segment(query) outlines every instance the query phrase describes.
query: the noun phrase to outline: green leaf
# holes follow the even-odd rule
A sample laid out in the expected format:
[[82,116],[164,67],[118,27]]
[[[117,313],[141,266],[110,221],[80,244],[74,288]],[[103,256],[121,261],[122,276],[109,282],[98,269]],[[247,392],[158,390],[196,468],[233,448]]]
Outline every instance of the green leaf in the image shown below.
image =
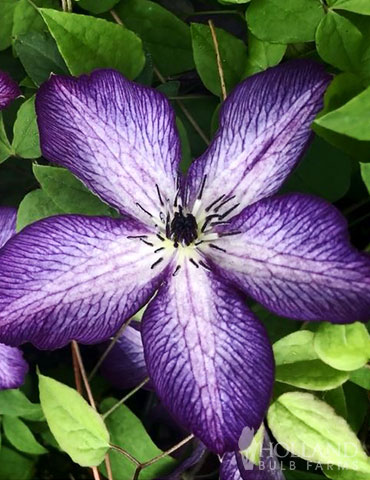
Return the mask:
[[277,341],[273,346],[276,365],[276,380],[280,382],[295,386],[301,388],[313,390],[328,390],[336,388],[348,380],[348,374],[334,369],[322,362],[315,351],[314,346],[314,333],[307,330],[302,330],[291,334]]
[[[303,159],[298,166],[293,172],[283,187],[282,192],[299,192],[317,195],[326,199],[331,202],[335,202],[344,196],[349,189],[351,182],[352,162],[348,155],[316,136],[313,141]],[[332,174],[335,170],[335,175]]]
[[0,37],[0,50],[4,50],[11,45],[13,24],[14,12],[17,6],[18,2],[17,0],[1,0],[0,5],[0,16],[1,20]]
[[343,385],[342,389],[343,388],[345,395],[347,407],[347,421],[351,428],[355,433],[359,432],[365,420],[367,414],[368,408],[368,401],[367,392],[362,388],[351,381],[349,381]]
[[64,210],[60,209],[47,195],[43,190],[39,189],[27,194],[21,202],[18,209],[17,218],[17,230],[18,232],[28,225],[33,223],[40,219],[55,215],[64,214]]
[[287,45],[283,44],[273,43],[261,40],[260,40],[250,32],[248,34],[248,53],[245,71],[243,76],[249,76],[276,65],[281,61],[286,51]]
[[73,174],[64,168],[60,168],[35,164],[33,167],[34,174],[41,186],[43,191],[62,212],[67,213],[77,213],[87,215],[105,215],[110,216],[112,209],[89,191]]
[[346,398],[344,393],[343,386],[338,387],[338,388],[324,392],[321,398],[324,401],[334,408],[335,412],[342,417],[346,419],[348,414],[347,407]]
[[78,1],[78,5],[84,9],[94,14],[100,14],[105,12],[113,8],[120,0],[98,0],[100,1],[94,0],[76,0]]
[[49,9],[39,9],[48,27],[50,32],[56,41],[60,52],[72,74],[77,75],[88,73],[97,68],[113,68],[118,70],[130,79],[135,78],[143,68],[145,59],[141,40],[131,31],[121,26],[105,20],[84,15],[67,13]]
[[[327,114],[343,106],[354,97],[363,91],[363,86],[361,80],[351,73],[345,73],[336,76],[325,93],[324,100],[324,108],[317,117],[318,120]],[[349,155],[355,158],[364,161],[370,160],[370,142],[356,140],[332,131],[319,125],[315,122],[313,126],[314,131],[328,142],[344,151]]]
[[360,163],[360,167],[361,175],[363,181],[370,195],[370,164],[364,163]]
[[39,140],[39,135],[36,118],[35,105],[35,97],[34,95],[22,104],[18,111],[16,120],[14,126],[14,131],[12,146],[15,154],[23,158],[39,158],[41,155]]
[[263,323],[267,330],[270,341],[273,343],[285,336],[290,334],[297,330],[301,327],[301,322],[296,321],[285,318],[274,314],[260,305],[257,304],[252,306],[252,309],[255,314]]
[[0,164],[12,155],[12,151],[11,144],[10,144],[5,130],[4,125],[2,114],[0,111]]
[[[107,417],[106,422],[108,428],[111,435],[111,443],[123,448],[141,462],[147,461],[163,453],[152,441],[141,422],[124,404],[115,410],[112,414]],[[109,455],[111,462],[114,480],[131,480],[135,470],[135,465],[129,460],[117,452],[110,450]],[[171,457],[167,456],[149,467],[144,469],[140,474],[139,480],[149,480],[160,477],[172,470],[176,466],[177,462]],[[101,406],[103,412],[108,410],[118,401],[112,398],[104,400]],[[105,473],[105,466],[100,467]]]
[[247,20],[248,26],[252,33],[259,39],[276,43],[293,43],[313,41],[315,36],[315,32],[318,25],[325,14],[323,6],[319,0],[253,0],[247,11]]
[[146,0],[126,0],[117,5],[115,11],[122,20],[125,26],[136,32],[142,39],[146,47],[152,55],[154,64],[164,76],[173,75],[194,68],[191,39],[189,27],[185,23],[170,12],[156,3]]
[[370,2],[367,0],[331,0],[330,5],[333,9],[345,10],[365,15],[370,15]]
[[271,405],[267,417],[269,426],[275,438],[285,449],[306,460],[318,463],[331,464],[350,469],[370,472],[370,464],[366,454],[363,450],[360,442],[345,420],[336,414],[333,408],[309,393],[295,392],[290,392],[282,395]]
[[63,59],[60,54],[54,39],[48,33],[30,32],[26,34],[18,36],[14,43],[15,50],[20,59],[25,70],[34,83],[38,86],[49,78],[51,73],[60,74],[67,74],[68,70]]
[[98,466],[103,460],[105,455],[109,448],[109,434],[100,415],[94,411],[77,391],[51,378],[38,374],[39,380],[40,402],[50,429],[61,448],[71,457],[73,461],[83,466]]
[[370,357],[370,336],[364,324],[357,322],[352,324],[342,325],[335,325],[324,321],[320,326],[318,330],[315,334],[314,343],[315,350],[322,361],[339,370],[350,371],[356,370],[365,365]]
[[[220,76],[218,70],[214,43],[212,37],[210,28],[206,25],[193,23],[191,29],[194,57],[196,68],[204,84],[210,91],[216,95],[221,96],[221,89]],[[227,93],[242,79],[245,68],[247,57],[247,51],[244,42],[225,31],[219,28],[215,28],[225,82]]]
[[5,415],[15,417],[21,417],[26,418],[31,420],[39,421],[43,419],[43,415],[40,404],[31,403],[23,393],[19,390],[15,389],[5,390],[0,391],[0,415]]
[[182,172],[186,172],[190,166],[192,160],[191,155],[191,150],[187,132],[183,123],[178,116],[176,119],[176,124],[179,134],[181,142],[181,159],[180,168]]
[[13,450],[5,446],[0,449],[0,480],[30,480],[36,478],[33,476],[34,470],[35,460],[24,456]]
[[366,366],[352,372],[351,372],[350,376],[350,380],[354,383],[367,390],[370,390],[370,367],[366,365]]
[[359,68],[360,58],[359,59],[363,37],[359,29],[349,20],[333,11],[329,11],[321,21],[316,32],[316,46],[319,54],[323,60],[344,71],[351,71],[355,72]]
[[60,7],[58,0],[18,0],[14,15],[12,32],[12,36],[15,37],[31,32],[47,32],[47,27],[39,12],[38,7],[47,7],[55,9],[59,9]]
[[370,141],[370,119],[369,115],[370,103],[370,86],[368,88],[341,107],[315,120],[315,124],[335,132],[363,141]]
[[[251,443],[247,449],[241,451],[240,453],[255,465],[259,465],[263,443],[264,439],[265,429],[264,423],[262,423],[256,434],[255,434]],[[238,447],[241,447],[240,443]]]
[[369,474],[352,470],[342,469],[335,466],[322,466],[325,476],[333,480],[369,480]]
[[27,425],[23,421],[18,418],[5,415],[3,418],[3,425],[4,433],[8,440],[16,449],[26,453],[37,455],[47,453],[47,450],[40,444],[36,440],[33,434]]

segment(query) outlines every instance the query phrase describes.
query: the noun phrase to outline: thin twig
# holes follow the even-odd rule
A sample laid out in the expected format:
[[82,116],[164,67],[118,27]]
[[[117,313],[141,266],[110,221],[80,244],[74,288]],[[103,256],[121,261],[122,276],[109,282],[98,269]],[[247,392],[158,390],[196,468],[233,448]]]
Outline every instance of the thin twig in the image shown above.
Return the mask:
[[216,56],[217,65],[220,81],[222,96],[223,100],[225,100],[227,96],[227,92],[226,89],[223,69],[222,64],[217,37],[213,21],[212,20],[208,20],[208,24],[210,29],[213,42],[215,50]]
[[183,446],[194,438],[194,434],[191,434],[185,438],[177,444],[165,451],[161,454],[142,464],[141,465],[142,469],[147,467],[157,462],[163,458],[170,455],[170,454],[174,452]]
[[106,412],[102,415],[103,420],[104,420],[110,415],[120,406],[124,403],[133,395],[140,389],[149,381],[149,377],[145,379],[132,390],[129,393],[116,403]]
[[112,16],[116,23],[122,26],[124,26],[123,22],[122,21],[114,9],[111,9],[110,12],[111,16]]
[[113,444],[110,444],[110,447],[126,457],[127,458],[133,463],[137,466],[139,466],[141,465],[139,461],[128,452],[117,445]]
[[131,316],[121,327],[117,332],[106,349],[101,356],[88,377],[88,380],[91,381],[106,358],[120,337],[128,326],[132,320]]

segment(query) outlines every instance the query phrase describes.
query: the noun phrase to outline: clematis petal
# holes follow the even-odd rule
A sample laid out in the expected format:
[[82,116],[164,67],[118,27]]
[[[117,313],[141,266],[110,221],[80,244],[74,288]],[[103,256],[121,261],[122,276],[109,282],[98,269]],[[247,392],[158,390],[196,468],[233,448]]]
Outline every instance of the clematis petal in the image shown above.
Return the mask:
[[5,207],[0,207],[0,249],[16,232],[16,221],[17,211],[15,208]]
[[334,207],[323,200],[303,194],[290,194],[263,200],[247,208],[227,225],[217,229],[220,234],[240,232],[230,236],[224,236],[218,239],[215,245],[224,251],[208,246],[203,246],[203,252],[209,256],[227,279],[232,281],[259,302],[272,311],[280,315],[300,320],[324,320],[336,323],[346,323],[358,320],[367,321],[370,317],[370,256],[356,251],[349,243],[346,221]]
[[273,359],[267,335],[263,327],[245,305],[243,297],[225,285],[212,273],[185,260],[182,268],[161,287],[157,295],[149,304],[143,318],[142,332],[145,357],[150,378],[159,397],[178,422],[197,436],[208,448],[218,453],[237,449],[239,437],[245,425],[257,429],[262,421],[270,400],[274,371]]
[[255,465],[246,459],[238,452],[228,452],[223,456],[220,471],[220,480],[286,480],[281,469],[280,463],[276,457],[273,446],[267,434],[266,433],[264,440],[259,465]]
[[220,126],[212,143],[205,153],[190,167],[188,178],[188,202],[192,206],[197,198],[201,200],[203,211],[207,208],[209,213],[217,213],[230,219],[226,213],[233,208],[232,215],[237,214],[246,206],[275,193],[296,165],[304,151],[311,134],[310,125],[323,103],[323,94],[330,78],[324,71],[322,66],[311,61],[298,60],[275,67],[247,79],[237,87],[226,100],[220,114]]
[[6,108],[13,100],[21,95],[21,92],[17,84],[6,72],[0,71],[0,110]]
[[105,340],[115,333],[126,318],[131,316],[148,301],[160,283],[170,259],[164,256],[162,262],[158,265],[158,255],[153,248],[133,236],[146,234],[145,226],[133,220],[126,221],[102,217],[86,217],[70,215],[44,219],[29,226],[9,241],[0,252],[0,341],[12,345],[18,345],[27,341],[42,349],[52,349],[61,347],[73,339],[88,344]]
[[101,371],[105,378],[115,387],[121,389],[126,389],[134,387],[141,383],[148,375],[144,354],[139,322],[131,322],[122,334],[106,358],[102,365]]
[[105,201],[123,213],[140,218],[147,223],[151,222],[150,215],[158,217],[162,203],[168,198],[172,202],[176,194],[177,171],[180,158],[180,143],[175,124],[175,115],[167,99],[156,90],[133,83],[114,70],[97,70],[89,76],[83,75],[78,78],[59,76],[52,76],[40,89],[37,95],[36,108],[40,133],[40,142],[43,154],[46,158],[69,169]]
[[0,390],[17,388],[21,386],[24,382],[25,377],[28,371],[28,363],[24,360],[22,352],[17,348],[11,347],[6,345],[0,344]]

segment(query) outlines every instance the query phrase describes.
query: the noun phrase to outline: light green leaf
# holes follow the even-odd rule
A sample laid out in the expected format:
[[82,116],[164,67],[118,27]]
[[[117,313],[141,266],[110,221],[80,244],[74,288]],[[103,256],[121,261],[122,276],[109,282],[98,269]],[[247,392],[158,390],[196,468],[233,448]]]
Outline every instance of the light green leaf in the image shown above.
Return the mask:
[[10,443],[18,450],[27,453],[37,455],[47,453],[47,451],[35,438],[33,434],[27,425],[23,421],[18,418],[5,415],[3,418],[3,425],[4,433]]
[[248,26],[252,33],[259,39],[276,43],[293,43],[313,41],[315,36],[315,31],[319,23],[325,14],[323,6],[319,0],[252,0],[251,4],[247,10],[247,20]]
[[69,13],[48,9],[39,9],[48,27],[50,32],[56,41],[60,52],[72,74],[77,75],[88,73],[97,68],[113,68],[118,70],[130,79],[135,78],[143,68],[145,59],[141,40],[131,31],[120,25],[95,17]]
[[17,218],[17,230],[18,232],[26,226],[39,220],[51,216],[65,213],[64,210],[60,209],[43,190],[39,189],[27,194],[21,202],[18,209]]
[[250,2],[252,0],[217,0],[222,4],[245,4]]
[[76,0],[78,1],[78,5],[84,9],[94,14],[100,14],[109,10],[113,8],[120,0]]
[[60,3],[56,0],[18,0],[14,13],[12,35],[14,37],[25,34],[29,32],[47,32],[47,27],[39,12],[38,7],[43,7],[56,9],[60,9]]
[[350,469],[358,470],[370,473],[370,464],[366,454],[363,450],[360,442],[345,420],[336,414],[333,408],[309,393],[291,392],[282,395],[271,405],[267,417],[269,426],[275,438],[285,449],[306,460],[318,463],[331,464]]
[[350,380],[354,383],[367,390],[370,390],[370,367],[367,365],[350,373]]
[[316,41],[317,51],[323,60],[344,71],[350,71],[355,72],[359,67],[360,60],[359,56],[362,43],[363,37],[359,29],[349,20],[333,11],[329,11],[322,20],[319,25],[316,32]]
[[330,0],[330,6],[334,9],[345,10],[365,15],[370,15],[370,2],[367,0]]
[[276,365],[276,380],[283,383],[310,390],[328,390],[336,388],[348,380],[348,374],[332,368],[321,361],[314,349],[314,333],[307,330],[302,330],[291,334],[277,341],[273,346]]
[[[263,422],[255,435],[251,443],[247,449],[241,451],[240,453],[255,465],[259,465],[261,454],[264,439],[265,429]],[[238,447],[241,447],[240,443]]]
[[314,343],[315,350],[322,361],[339,370],[350,371],[358,369],[367,363],[370,356],[370,336],[364,324],[357,322],[352,324],[342,325],[335,325],[324,321],[320,326],[318,330],[315,334]]
[[[191,29],[194,57],[196,68],[204,84],[210,91],[216,95],[221,96],[221,89],[220,76],[218,70],[214,43],[212,37],[210,28],[206,25],[193,23]],[[247,59],[247,52],[245,44],[239,39],[227,32],[219,28],[215,28],[220,54],[227,93],[242,79]]]
[[22,104],[18,111],[16,120],[14,126],[12,148],[14,150],[15,154],[23,158],[39,158],[41,155],[38,129],[36,120],[35,103],[35,97],[34,95]]
[[67,74],[68,70],[63,59],[60,54],[54,39],[48,33],[33,32],[18,36],[15,40],[14,47],[24,68],[29,76],[37,86],[48,79],[51,73],[60,74]]
[[286,44],[273,43],[261,40],[260,40],[250,32],[248,34],[248,54],[245,71],[243,76],[249,76],[276,65],[281,61],[285,53],[287,46]]
[[1,20],[0,37],[0,50],[4,50],[11,45],[12,33],[14,14],[16,8],[19,0],[1,0],[0,5],[0,16]]
[[33,167],[33,173],[40,184],[43,191],[63,213],[77,213],[87,215],[102,215],[111,216],[112,209],[89,191],[73,174],[64,168],[60,168],[35,164]]
[[[141,422],[124,404],[115,410],[112,414],[107,417],[106,422],[108,428],[111,435],[111,443],[123,448],[141,462],[147,461],[163,453],[152,441]],[[135,470],[135,465],[119,453],[112,450],[109,454],[112,466],[113,476],[115,480],[131,480]],[[141,472],[140,476],[140,480],[149,480],[160,477],[169,472],[176,466],[177,462],[171,457],[167,456]],[[111,398],[105,399],[101,406],[103,412],[108,410],[115,404],[117,400]],[[105,473],[105,466],[100,467]]]
[[338,133],[363,141],[370,141],[370,118],[369,114],[370,104],[370,86],[368,88],[341,107],[315,120],[315,124]]
[[[327,142],[316,136],[313,141],[303,159],[298,166],[293,172],[282,188],[282,192],[301,192],[316,195],[324,198],[331,202],[335,202],[344,196],[349,189],[351,181],[352,167],[352,162],[350,157],[345,153],[331,145]],[[332,175],[334,170],[337,175]]]
[[333,480],[369,480],[369,474],[352,470],[342,469],[335,466],[322,466],[325,476]]
[[26,418],[30,420],[39,421],[43,419],[43,415],[40,404],[31,403],[27,398],[20,390],[14,389],[4,390],[0,391],[0,415],[5,415],[15,417],[21,417]]
[[370,164],[366,163],[360,163],[360,167],[361,175],[363,181],[370,195]]
[[126,0],[117,5],[115,11],[121,19],[126,27],[131,29],[137,33],[142,39],[146,47],[152,55],[154,64],[164,76],[173,75],[194,68],[190,31],[188,25],[166,9],[155,3],[147,0]]
[[4,125],[2,114],[0,111],[0,164],[12,155],[12,149],[10,144],[5,130]]
[[36,478],[33,476],[34,470],[35,460],[24,456],[13,450],[3,445],[0,451],[0,480],[30,480]]
[[71,456],[72,460],[82,466],[98,466],[103,460],[105,455],[109,448],[109,434],[100,415],[94,411],[77,391],[51,378],[39,374],[39,381],[40,401],[49,427],[55,438],[62,449]]

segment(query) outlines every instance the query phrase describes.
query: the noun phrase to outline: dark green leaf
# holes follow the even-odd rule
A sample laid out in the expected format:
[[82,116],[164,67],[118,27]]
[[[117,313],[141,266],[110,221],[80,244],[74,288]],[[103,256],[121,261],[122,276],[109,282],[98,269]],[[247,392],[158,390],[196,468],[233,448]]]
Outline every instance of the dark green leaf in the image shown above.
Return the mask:
[[19,0],[1,0],[0,5],[0,17],[1,21],[0,36],[0,50],[4,50],[11,45],[14,14],[16,8]]
[[[194,58],[197,70],[204,84],[214,95],[222,96],[220,77],[217,64],[215,48],[211,33],[210,26],[195,23],[191,25],[191,31],[194,54]],[[217,39],[225,82],[227,92],[230,92],[242,79],[245,69],[247,58],[247,54],[246,45],[239,39],[222,29],[216,28],[215,31]]]
[[26,226],[40,219],[55,215],[66,213],[56,205],[44,191],[40,190],[34,190],[26,195],[20,204],[17,216],[17,231],[21,230]]
[[14,15],[14,20],[12,32],[12,36],[15,37],[31,32],[47,32],[47,27],[39,12],[38,7],[43,7],[56,9],[60,9],[60,2],[57,0],[18,0]]
[[48,33],[30,32],[26,34],[18,36],[14,43],[14,47],[27,73],[36,85],[39,85],[48,79],[51,73],[58,74],[67,74],[68,70],[63,59],[60,54],[54,39]]
[[4,415],[16,417],[21,417],[37,421],[42,419],[43,417],[42,411],[40,405],[38,404],[31,403],[27,398],[20,390],[13,389],[11,390],[4,390],[0,391],[0,415]]
[[249,76],[276,65],[281,61],[286,51],[287,45],[283,44],[273,43],[261,40],[256,37],[249,31],[248,38],[248,56],[244,76]]
[[347,419],[347,405],[345,396],[343,386],[339,386],[338,388],[324,392],[322,396],[322,399],[331,406],[332,406],[337,414],[346,419]]
[[249,28],[256,37],[260,39],[276,43],[289,43],[306,42],[314,40],[315,32],[318,24],[325,14],[323,6],[320,0],[253,0],[247,11],[247,20]]
[[122,20],[125,26],[136,32],[142,39],[153,58],[154,65],[158,68],[162,75],[166,76],[175,74],[192,69],[194,65],[189,27],[182,21],[173,14],[156,3],[146,0],[126,0],[117,5],[115,11]]
[[135,78],[143,68],[145,61],[141,40],[131,31],[119,25],[95,17],[68,13],[47,9],[40,9],[42,15],[70,71],[74,75],[79,75],[83,73],[88,73],[97,68],[115,68],[131,79]]
[[1,112],[0,113],[0,164],[12,155],[12,148],[10,144],[4,127],[3,118]]
[[27,453],[37,455],[47,453],[47,451],[42,445],[38,443],[33,434],[29,428],[23,421],[18,418],[5,415],[3,418],[3,425],[4,433],[10,443],[18,450]]
[[350,376],[350,380],[354,383],[358,385],[367,390],[370,390],[370,367],[367,365],[359,369],[352,372],[351,372]]
[[345,10],[365,15],[370,15],[370,2],[367,0],[329,0],[330,6],[334,9]]
[[35,103],[35,97],[33,96],[24,102],[18,110],[17,117],[14,126],[14,133],[13,137],[12,148],[16,155],[25,158],[39,158],[41,154],[39,142],[39,134],[36,120]]
[[75,0],[78,1],[78,5],[84,9],[94,14],[99,14],[107,11],[113,8],[120,0]]
[[34,470],[35,460],[24,456],[13,450],[5,446],[0,449],[0,480],[30,480],[36,478],[33,476]]

